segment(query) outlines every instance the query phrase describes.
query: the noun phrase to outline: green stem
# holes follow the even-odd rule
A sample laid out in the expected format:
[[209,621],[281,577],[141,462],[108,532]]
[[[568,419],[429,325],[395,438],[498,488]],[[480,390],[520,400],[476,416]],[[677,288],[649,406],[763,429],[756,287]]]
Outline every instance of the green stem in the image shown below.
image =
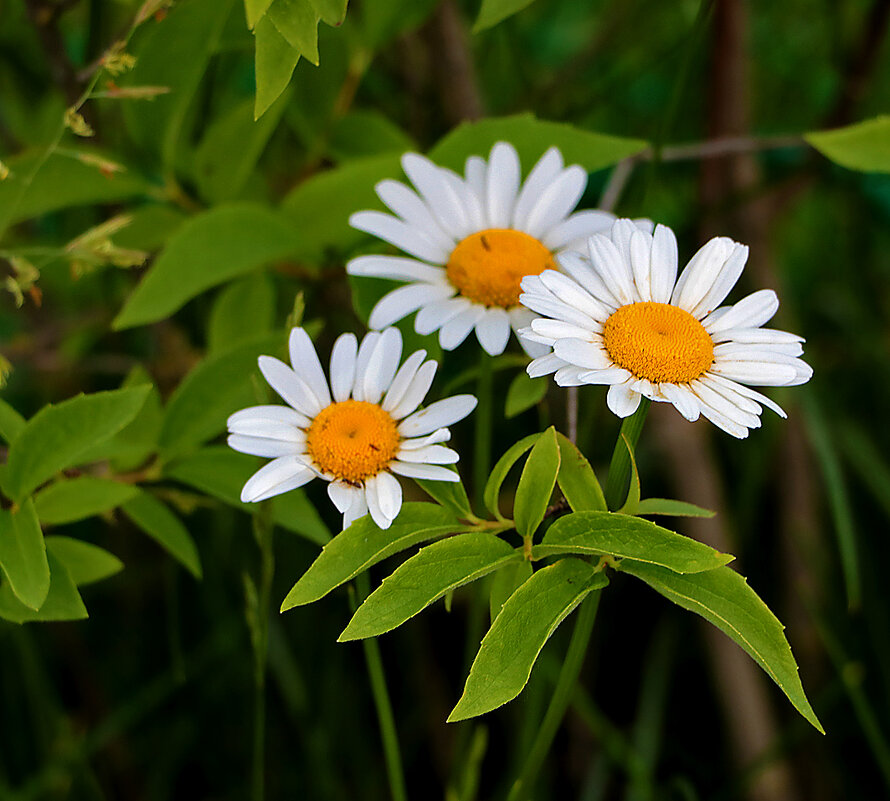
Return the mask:
[[[371,637],[362,641],[367,670],[377,713],[388,777],[393,801],[407,801],[407,794],[395,720],[387,687],[381,655],[376,638]],[[367,575],[362,573],[356,580],[359,602],[369,594],[369,585]]]
[[637,410],[633,415],[624,419],[613,453],[608,474],[605,492],[605,498],[609,509],[613,510],[621,507],[626,497],[631,471],[631,460],[626,446],[622,438],[622,434],[634,449],[637,444],[646,418],[651,401],[643,397]]
[[477,393],[478,403],[475,413],[475,441],[473,465],[474,489],[474,496],[477,509],[483,509],[483,495],[491,465],[493,406],[493,359],[482,350],[477,381]]
[[572,698],[588,647],[599,604],[601,592],[597,591],[588,596],[583,602],[577,618],[571,640],[548,708],[522,769],[509,794],[508,801],[522,801],[530,796],[536,778]]

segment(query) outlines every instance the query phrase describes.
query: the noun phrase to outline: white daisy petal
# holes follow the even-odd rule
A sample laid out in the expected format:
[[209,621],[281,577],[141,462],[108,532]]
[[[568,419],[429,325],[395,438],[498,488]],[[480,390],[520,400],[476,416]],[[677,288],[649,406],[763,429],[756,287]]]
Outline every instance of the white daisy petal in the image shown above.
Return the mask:
[[402,436],[409,437],[415,437],[425,435],[439,428],[449,426],[470,414],[476,406],[477,400],[473,395],[457,395],[436,402],[404,419],[399,426],[399,431]]
[[353,496],[352,503],[348,509],[344,512],[343,525],[344,530],[349,527],[352,523],[368,514],[368,508],[365,491],[362,489],[356,492]]
[[437,363],[431,360],[423,364],[418,370],[396,406],[389,411],[394,420],[400,420],[413,412],[423,401],[432,384],[437,368]]
[[242,502],[257,502],[281,493],[289,491],[303,485],[316,475],[295,456],[281,456],[268,463],[258,470],[245,484],[242,490],[240,498]]
[[426,356],[426,350],[418,350],[411,354],[401,366],[393,379],[381,404],[382,409],[390,412],[399,404],[415,377]]
[[359,347],[356,359],[355,376],[352,394],[354,399],[360,401],[364,401],[364,377],[369,362],[378,341],[381,335],[377,332],[372,331],[364,337]]
[[531,330],[536,334],[546,339],[553,340],[564,338],[570,338],[581,339],[592,342],[593,334],[590,330],[568,322],[546,318],[537,318],[531,321]]
[[586,241],[591,235],[608,231],[615,220],[615,216],[608,212],[597,210],[589,210],[573,213],[549,231],[541,240],[545,247],[555,251],[564,248],[575,249],[575,243],[579,243],[582,247],[586,247]]
[[[441,169],[428,159],[415,153],[405,153],[402,158],[402,168],[434,214],[439,225],[448,235],[458,240],[463,239],[471,230],[471,225],[457,195],[452,186],[445,178]],[[444,263],[445,259],[437,259],[440,263]]]
[[499,141],[492,149],[489,160],[485,193],[487,218],[487,226],[493,228],[508,228],[511,222],[520,184],[520,165],[518,156],[513,146]]
[[576,165],[567,169],[545,189],[529,212],[527,220],[523,228],[529,234],[540,239],[560,222],[575,206],[583,195],[587,180],[586,170]]
[[400,461],[415,463],[442,464],[454,464],[458,462],[459,456],[457,452],[452,449],[439,445],[431,445],[414,449],[404,449],[400,450],[398,457]]
[[710,240],[693,256],[679,277],[672,294],[671,303],[691,313],[712,289],[727,261],[733,253],[736,243],[726,237],[718,237]]
[[580,378],[585,384],[602,385],[623,384],[629,381],[632,377],[630,373],[626,369],[612,366],[606,369],[589,371],[581,373]]
[[584,382],[580,376],[585,372],[584,368],[580,368],[574,365],[569,365],[556,371],[554,375],[554,379],[558,386],[564,387],[581,386]]
[[635,229],[630,240],[629,248],[630,252],[630,260],[635,286],[642,302],[652,301],[650,280],[651,276],[651,257],[653,240],[651,236],[638,229]]
[[456,244],[454,238],[445,233],[421,198],[407,186],[400,182],[392,180],[384,180],[376,185],[375,190],[379,197],[390,209],[407,223],[422,231],[434,244],[449,252]]
[[567,363],[552,353],[549,353],[533,360],[527,367],[527,374],[532,378],[538,378],[553,373],[567,365]]
[[642,396],[638,393],[634,392],[630,389],[629,382],[611,385],[607,393],[607,404],[610,410],[617,416],[621,418],[627,417],[634,413],[638,407]]
[[[268,422],[279,423],[301,428],[309,427],[311,420],[290,407],[278,405],[260,405],[243,409],[230,415],[227,421],[227,425],[231,431],[243,424]],[[245,433],[242,429],[239,433]]]
[[471,156],[466,160],[465,169],[465,179],[467,183],[476,193],[483,202],[485,201],[487,174],[488,167],[484,159],[478,156]]
[[390,468],[393,473],[414,479],[459,482],[460,478],[459,474],[449,468],[437,465],[416,464],[399,461],[398,460],[391,463]]
[[447,322],[472,305],[470,301],[462,297],[453,297],[429,303],[419,310],[415,319],[415,331],[422,335],[428,335],[439,329]]
[[456,196],[466,219],[466,225],[465,230],[467,234],[486,228],[487,224],[487,217],[481,197],[458,175],[449,170],[441,169],[441,175]]
[[420,259],[442,265],[447,262],[449,251],[437,244],[421,231],[393,216],[382,212],[372,211],[363,211],[352,214],[349,220],[350,226],[369,233],[394,245],[400,249]]
[[623,305],[636,302],[640,299],[634,288],[630,264],[623,256],[612,240],[603,235],[594,235],[588,242],[592,266],[599,274],[603,282],[609,289],[616,299]]
[[402,345],[401,332],[395,328],[387,328],[381,334],[369,358],[367,366],[364,372],[363,385],[363,399],[367,402],[377,404],[386,388],[390,385],[396,372],[401,357]]
[[340,481],[335,480],[328,483],[327,494],[340,514],[345,512],[356,502],[356,497],[363,494],[361,489]]
[[539,277],[544,286],[559,300],[577,309],[596,321],[603,322],[609,317],[613,310],[609,306],[593,297],[573,279],[563,274],[553,270],[545,270]]
[[476,335],[480,344],[487,353],[492,356],[500,355],[505,350],[511,330],[510,319],[505,309],[497,307],[488,308],[475,327]]
[[478,321],[485,315],[486,311],[484,307],[474,304],[462,311],[443,325],[439,331],[439,344],[445,350],[452,350],[462,343],[473,329]]
[[788,332],[773,329],[757,328],[732,328],[711,337],[716,343],[731,342],[752,345],[760,345],[777,346],[784,349],[790,347],[799,348],[802,352],[802,344],[805,340],[801,336]]
[[423,437],[404,439],[401,444],[399,453],[406,450],[414,450],[427,447],[429,445],[438,444],[449,441],[451,437],[449,429],[445,428],[439,428],[431,434]]
[[676,280],[678,267],[678,249],[676,237],[671,229],[663,225],[658,225],[654,229],[651,253],[650,272],[650,292],[652,302],[669,303]]
[[359,257],[354,259],[347,263],[346,268],[348,274],[357,276],[374,277],[403,281],[419,281],[432,284],[441,284],[448,282],[443,267],[429,265],[411,258],[391,256],[372,255]]
[[308,385],[322,407],[331,404],[331,395],[325,375],[314,346],[307,332],[301,327],[296,327],[291,330],[289,338],[289,356],[294,370]]
[[557,179],[563,167],[563,162],[561,154],[557,148],[550,148],[540,159],[530,173],[522,187],[517,199],[513,214],[512,228],[519,230],[527,230],[527,218],[541,195],[552,182]]
[[701,319],[719,306],[737,282],[744,268],[748,256],[749,248],[733,242],[733,248],[716,277],[711,287],[690,312],[697,318]]
[[702,412],[705,413],[705,408],[709,407],[723,417],[749,429],[759,427],[761,423],[757,415],[741,408],[726,397],[701,381],[692,381],[690,387],[702,403]]
[[[366,482],[366,496],[368,500],[370,510],[377,524],[382,528],[387,528],[398,515],[402,505],[402,489],[397,479],[390,472],[382,472]],[[375,515],[375,507],[387,523],[380,522]]]
[[[773,290],[765,289],[752,293],[732,306],[724,309],[719,309],[702,320],[702,324],[709,333],[714,335],[733,328],[742,328],[759,327],[769,321],[778,310],[779,302],[777,295]],[[724,312],[718,316],[718,312]]]
[[448,298],[454,293],[453,287],[446,285],[435,285],[423,283],[413,283],[397,288],[383,297],[376,305],[372,311],[369,320],[369,326],[374,329],[384,328],[416,311],[427,304]]
[[614,364],[605,349],[601,345],[574,338],[563,338],[557,340],[552,347],[556,356],[573,365],[589,370],[602,370],[610,367]]
[[766,386],[783,386],[790,385],[797,377],[797,372],[793,366],[786,364],[746,361],[734,361],[723,364],[715,364],[711,369],[711,373],[742,383]]
[[294,443],[284,440],[236,434],[231,434],[227,439],[227,443],[233,450],[250,455],[271,458],[292,455],[303,448]]
[[305,431],[288,423],[284,423],[270,420],[259,420],[241,419],[229,425],[229,433],[285,441],[293,443],[305,443]]
[[690,422],[695,422],[699,417],[701,413],[701,406],[695,395],[687,386],[667,383],[663,383],[659,385],[659,390],[664,397]]
[[765,395],[749,387],[730,380],[720,376],[712,375],[708,375],[707,378],[709,382],[723,386],[736,392],[770,409],[783,418],[787,418],[787,413],[777,404]]
[[304,380],[289,367],[276,358],[267,356],[260,356],[258,360],[259,367],[263,375],[272,388],[288,403],[301,413],[311,418],[315,416],[322,408],[318,400]]
[[353,389],[355,379],[357,351],[358,347],[356,337],[352,334],[342,334],[335,342],[332,350],[330,367],[331,387],[334,400],[340,402],[347,400]]
[[[570,277],[588,294],[595,300],[606,308],[609,314],[623,304],[607,287],[600,275],[593,268],[589,260],[585,261],[578,253],[562,253],[557,257],[560,267]],[[589,254],[589,241],[585,245],[585,249]]]

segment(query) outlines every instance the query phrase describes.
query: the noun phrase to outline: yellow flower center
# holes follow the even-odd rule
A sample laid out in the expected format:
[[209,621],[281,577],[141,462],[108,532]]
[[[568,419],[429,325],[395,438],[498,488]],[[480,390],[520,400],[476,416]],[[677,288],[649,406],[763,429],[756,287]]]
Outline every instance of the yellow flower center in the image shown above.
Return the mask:
[[551,252],[537,239],[521,231],[502,229],[489,229],[472,234],[461,241],[452,252],[447,263],[446,272],[449,281],[465,297],[482,305],[510,308],[519,304],[521,278],[528,275],[538,275],[546,269],[556,269]]
[[339,480],[356,485],[382,471],[397,455],[401,439],[394,419],[378,405],[363,401],[347,400],[329,405],[317,415],[308,429],[306,445],[309,456],[322,471],[332,474]]
[[699,377],[709,369],[714,360],[714,347],[712,339],[699,321],[691,313],[672,305],[653,302],[640,302],[619,307],[605,322],[603,330],[604,345],[614,363],[626,369],[638,378],[644,378],[654,383],[687,383]]

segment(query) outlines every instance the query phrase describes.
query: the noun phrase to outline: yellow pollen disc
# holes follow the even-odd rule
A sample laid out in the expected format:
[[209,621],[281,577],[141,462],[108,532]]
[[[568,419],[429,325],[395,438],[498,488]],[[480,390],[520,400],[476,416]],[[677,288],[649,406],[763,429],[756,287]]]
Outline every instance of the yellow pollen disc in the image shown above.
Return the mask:
[[699,377],[709,369],[714,359],[713,341],[700,322],[687,311],[672,305],[653,302],[643,302],[622,306],[613,313],[604,324],[603,335],[605,348],[615,364],[626,369],[638,378],[644,378],[654,383],[686,383]]
[[308,429],[306,445],[308,454],[321,470],[334,475],[337,479],[352,484],[357,484],[382,472],[397,455],[401,439],[394,419],[378,405],[363,401],[348,400],[329,405],[317,415]]
[[461,241],[451,253],[446,269],[448,280],[464,297],[488,307],[494,306],[510,308],[519,304],[521,278],[528,275],[538,275],[546,269],[556,269],[551,252],[537,239],[521,231],[502,229],[489,229],[472,234]]

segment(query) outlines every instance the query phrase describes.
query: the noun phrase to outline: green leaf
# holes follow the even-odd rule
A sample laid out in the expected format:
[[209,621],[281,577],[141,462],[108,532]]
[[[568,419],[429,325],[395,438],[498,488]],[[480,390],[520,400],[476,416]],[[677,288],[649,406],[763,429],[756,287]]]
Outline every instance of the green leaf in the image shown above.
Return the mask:
[[[255,512],[257,506],[240,502],[240,492],[248,478],[258,469],[260,462],[257,458],[236,452],[225,446],[208,446],[164,466],[164,476],[181,482],[206,494],[251,514]],[[276,496],[269,501],[273,510],[273,518],[276,524],[322,546],[331,539],[331,534],[316,510],[300,489]]]
[[369,110],[355,110],[339,118],[334,122],[329,143],[329,152],[334,159],[339,162],[394,153],[400,154],[418,148],[410,136],[379,111]]
[[147,151],[160,153],[163,167],[171,171],[178,150],[188,139],[183,133],[184,124],[200,82],[215,51],[233,5],[232,0],[192,0],[186,3],[177,3],[162,20],[145,27],[132,51],[137,60],[134,68],[120,80],[122,86],[166,86],[172,91],[148,101],[130,101],[123,104],[123,116],[133,141]]
[[475,122],[463,123],[442,139],[428,154],[431,159],[442,166],[463,170],[465,160],[472,155],[486,156],[497,141],[508,141],[516,148],[526,171],[530,170],[538,158],[552,145],[559,148],[567,164],[578,163],[590,172],[601,169],[644,150],[647,146],[646,141],[611,136],[583,130],[567,124],[538,120],[532,114],[526,113],[508,117],[490,118]]
[[121,201],[148,193],[152,187],[145,179],[127,170],[110,174],[103,174],[99,168],[76,157],[79,152],[89,159],[99,154],[94,150],[79,149],[71,155],[52,154],[37,172],[17,206],[13,207],[14,201],[42,153],[31,153],[4,160],[11,172],[10,176],[0,183],[0,227],[8,212],[10,224],[69,207]]
[[254,117],[257,121],[282,94],[287,87],[300,56],[299,51],[295,50],[266,15],[258,21],[254,30],[255,38],[255,55],[256,95],[254,109]]
[[309,0],[316,10],[321,19],[329,26],[338,26],[342,24],[346,15],[348,0]]
[[469,532],[444,539],[423,548],[397,568],[360,606],[339,638],[340,642],[376,636],[396,628],[448,592],[480,578],[510,562],[523,560],[523,554],[493,534],[478,532]]
[[228,416],[240,409],[258,403],[250,378],[259,374],[257,363],[258,356],[278,351],[282,344],[283,335],[273,334],[235,347],[216,355],[209,356],[192,369],[171,395],[166,410],[159,438],[160,453],[168,459],[194,449],[212,437],[224,430]]
[[656,498],[649,498],[640,501],[636,511],[636,515],[654,515],[699,518],[714,518],[715,512],[687,502],[672,499]]
[[824,731],[806,697],[798,675],[798,668],[783,632],[784,627],[754,591],[748,586],[746,579],[727,566],[689,576],[681,575],[657,566],[622,560],[618,568],[644,581],[674,603],[701,616],[720,629],[744,649],[764,670],[783,691],[798,711],[820,732]]
[[448,718],[448,722],[460,721],[490,712],[515,698],[526,685],[535,662],[544,645],[559,625],[591,591],[600,589],[608,584],[605,575],[584,561],[569,558],[536,571],[506,602],[484,638],[472,665],[462,696]]
[[139,491],[135,485],[127,484],[112,480],[89,476],[83,476],[70,479],[58,481],[42,490],[34,496],[34,504],[38,517],[42,522],[52,524],[64,524],[88,518],[108,511],[135,497]]
[[640,479],[637,464],[635,458],[634,448],[626,435],[622,433],[621,439],[628,453],[631,472],[627,497],[621,508],[616,511],[629,515],[636,515],[640,501],[641,489]]
[[178,517],[164,504],[148,492],[140,491],[137,497],[123,505],[122,509],[137,527],[154,540],[190,572],[197,580],[203,576],[198,551],[190,534]]
[[49,591],[39,610],[33,610],[24,605],[12,592],[8,582],[4,582],[0,588],[0,618],[17,623],[36,621],[46,622],[51,621],[67,621],[85,619],[88,614],[72,577],[65,565],[53,554],[48,553],[48,563],[50,576]]
[[26,419],[4,400],[0,399],[0,436],[8,445],[19,434],[26,424]]
[[317,66],[319,62],[318,51],[318,34],[317,27],[320,17],[310,0],[274,0],[267,12],[268,19],[272,22],[278,31],[297,52],[313,64]]
[[829,159],[849,169],[871,172],[890,172],[890,116],[884,115],[838,129],[804,134],[807,142]]
[[557,438],[560,450],[560,465],[557,480],[561,490],[573,511],[607,511],[607,506],[601,486],[588,461],[576,446],[564,435],[557,433]]
[[219,292],[214,301],[209,319],[207,340],[208,350],[212,353],[219,353],[270,332],[274,325],[276,296],[274,284],[268,275],[258,274],[233,281]]
[[244,0],[245,9],[248,26],[252,30],[259,20],[266,12],[272,0]]
[[493,26],[531,4],[532,0],[482,0],[480,11],[473,28],[473,33],[477,33]]
[[385,178],[395,178],[402,174],[398,155],[386,155],[365,159],[357,159],[337,168],[322,172],[302,182],[286,196],[281,205],[281,211],[290,219],[293,232],[300,243],[298,253],[305,258],[320,261],[327,250],[345,253],[367,239],[368,235],[349,226],[348,219],[352,213],[365,209],[380,208],[381,204],[374,192],[374,185]]
[[18,502],[59,471],[75,464],[95,444],[113,436],[134,418],[144,403],[149,392],[149,386],[137,387],[77,396],[56,405],[48,405],[33,416],[10,445],[6,486],[12,498]]
[[198,215],[179,228],[137,287],[113,322],[113,327],[118,330],[154,322],[169,316],[193,298],[208,289],[255,270],[271,262],[282,259],[299,249],[300,239],[290,223],[275,211],[258,204],[243,203],[217,207]]
[[716,569],[733,560],[733,556],[717,552],[708,546],[643,519],[610,512],[592,511],[572,513],[557,520],[547,531],[541,544],[535,552],[536,557],[550,554],[569,553],[596,555],[609,555],[657,565],[679,573],[694,573]]
[[415,483],[431,497],[448,510],[456,517],[466,519],[472,517],[472,512],[467,494],[462,482],[454,482],[414,479]]
[[34,610],[39,609],[47,597],[50,585],[50,570],[48,565],[44,539],[32,501],[29,497],[17,511],[0,510],[0,568],[5,576],[12,592],[24,605]]
[[508,388],[505,403],[505,417],[509,419],[537,405],[546,396],[548,381],[538,379],[531,379],[525,371],[521,371],[514,377]]
[[58,535],[45,538],[48,552],[66,567],[72,579],[77,586],[83,586],[103,580],[121,571],[124,565],[117,557],[96,545],[67,537]]
[[514,507],[514,518],[517,532],[524,538],[530,538],[542,522],[555,485],[560,463],[560,450],[557,442],[555,429],[551,426],[537,440],[523,468],[518,487]]
[[212,122],[194,155],[194,175],[201,196],[215,205],[238,197],[250,177],[267,143],[277,126],[289,97],[286,91],[260,120],[254,121],[254,102],[251,98],[237,105],[225,114]]
[[541,435],[536,433],[527,436],[512,445],[496,463],[490,474],[483,493],[484,504],[488,510],[500,520],[505,520],[499,509],[499,498],[501,487],[509,471],[522,455],[535,444]]
[[500,567],[494,575],[491,585],[489,601],[490,605],[490,618],[492,623],[499,614],[504,604],[513,594],[522,585],[533,575],[533,567],[531,562],[525,558],[520,561],[508,563]]
[[323,549],[321,553],[289,592],[281,607],[282,613],[294,607],[311,603],[323,597],[334,589],[385,558],[419,543],[437,538],[460,530],[460,525],[443,507],[428,503],[404,503],[398,516],[389,529],[380,529],[369,516],[361,518],[331,540]]

